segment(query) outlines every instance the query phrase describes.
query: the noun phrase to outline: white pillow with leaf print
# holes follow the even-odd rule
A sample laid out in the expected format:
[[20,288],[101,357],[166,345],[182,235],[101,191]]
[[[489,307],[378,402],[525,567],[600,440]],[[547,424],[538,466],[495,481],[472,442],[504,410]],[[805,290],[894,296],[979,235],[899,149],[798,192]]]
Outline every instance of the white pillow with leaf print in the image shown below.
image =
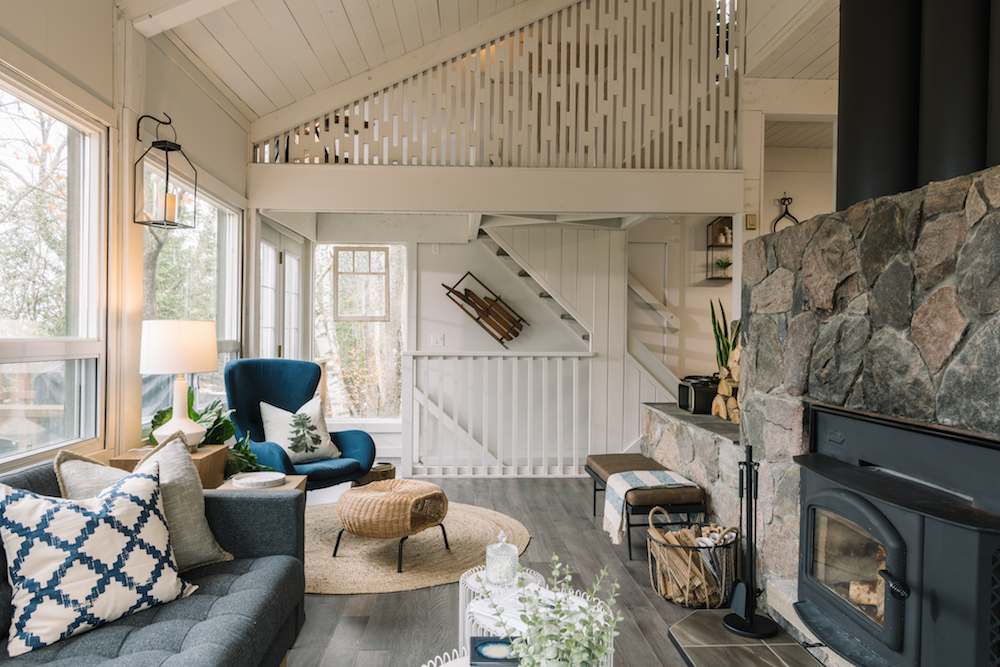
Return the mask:
[[264,439],[277,444],[285,450],[292,464],[300,464],[325,459],[339,458],[342,454],[330,439],[323,413],[320,396],[316,396],[293,413],[260,401],[260,409],[264,432]]

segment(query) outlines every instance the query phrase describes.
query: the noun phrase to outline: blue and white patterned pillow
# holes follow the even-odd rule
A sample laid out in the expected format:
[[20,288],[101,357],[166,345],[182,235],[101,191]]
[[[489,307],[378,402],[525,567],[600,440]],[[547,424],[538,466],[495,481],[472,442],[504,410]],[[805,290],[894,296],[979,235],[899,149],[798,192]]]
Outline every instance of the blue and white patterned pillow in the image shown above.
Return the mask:
[[9,633],[8,652],[13,657],[155,605],[191,594],[197,587],[179,578],[171,547],[161,499],[158,465],[120,480],[89,500],[67,500],[48,497],[0,484],[0,533],[6,554],[8,576],[13,589],[13,616]]

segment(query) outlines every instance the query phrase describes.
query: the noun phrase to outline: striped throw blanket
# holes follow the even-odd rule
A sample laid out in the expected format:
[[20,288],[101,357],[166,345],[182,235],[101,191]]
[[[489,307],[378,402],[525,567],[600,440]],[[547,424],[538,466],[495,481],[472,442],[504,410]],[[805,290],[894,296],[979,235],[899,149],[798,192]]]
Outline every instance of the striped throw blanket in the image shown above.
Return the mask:
[[625,494],[631,489],[646,488],[697,487],[693,482],[672,471],[629,471],[610,475],[606,484],[604,511],[603,529],[609,533],[613,544],[620,544],[624,536],[628,519],[625,515]]

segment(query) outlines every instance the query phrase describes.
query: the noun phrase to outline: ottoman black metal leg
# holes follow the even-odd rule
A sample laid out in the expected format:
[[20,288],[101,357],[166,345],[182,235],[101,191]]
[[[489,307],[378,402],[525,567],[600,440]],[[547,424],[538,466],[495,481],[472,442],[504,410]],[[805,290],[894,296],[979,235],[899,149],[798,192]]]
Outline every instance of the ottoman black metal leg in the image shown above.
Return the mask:
[[345,529],[343,528],[342,527],[338,534],[338,536],[333,554],[333,557],[336,557],[339,546],[343,533]]
[[397,573],[402,573],[402,562],[403,544],[408,537],[403,537],[399,543],[398,560],[398,564]]
[[445,528],[443,524],[444,523],[440,524],[439,523],[440,529],[441,528],[445,544],[446,550],[450,550],[450,548]]

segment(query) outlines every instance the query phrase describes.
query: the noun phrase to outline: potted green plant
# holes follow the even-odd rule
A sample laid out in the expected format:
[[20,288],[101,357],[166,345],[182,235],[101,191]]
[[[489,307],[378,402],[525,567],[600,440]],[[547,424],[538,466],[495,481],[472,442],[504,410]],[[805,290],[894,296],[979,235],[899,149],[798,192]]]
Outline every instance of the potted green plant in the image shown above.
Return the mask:
[[[188,388],[188,408],[190,419],[206,427],[206,433],[201,445],[223,444],[235,435],[236,429],[229,417],[233,410],[226,410],[219,399],[215,399],[200,412],[193,408],[194,398],[193,388]],[[273,469],[259,464],[256,455],[249,449],[249,436],[229,447],[224,474],[226,479],[243,472],[272,472]],[[157,411],[150,424],[153,431],[172,417],[172,407]],[[150,433],[149,440],[151,446],[157,445],[157,439]]]
[[729,367],[731,351],[737,347],[740,330],[740,321],[738,320],[733,323],[732,331],[730,332],[728,321],[721,300],[719,300],[721,318],[717,318],[713,303],[710,300],[711,319],[717,354],[717,362],[720,369]]
[[259,464],[257,457],[251,450],[249,446],[249,434],[241,440],[239,440],[228,450],[224,476],[227,480],[235,475],[246,472],[273,472],[272,468]]
[[[225,410],[220,400],[216,399],[211,402],[200,412],[194,409],[194,395],[193,388],[188,387],[188,411],[191,419],[206,428],[206,433],[201,443],[205,445],[222,444],[235,435],[235,425],[228,419],[233,410]],[[151,423],[151,430],[155,431],[159,426],[168,421],[172,416],[172,407],[168,407],[155,413]],[[156,438],[151,432],[149,436],[150,445],[158,445]]]
[[601,570],[594,584],[582,596],[572,588],[572,575],[567,566],[562,565],[557,555],[552,554],[552,573],[549,590],[526,585],[523,573],[519,576],[518,602],[523,629],[511,628],[503,619],[503,610],[486,589],[490,604],[499,619],[498,626],[505,637],[511,639],[511,651],[519,660],[520,667],[569,667],[579,665],[596,666],[609,663],[614,650],[614,637],[618,635],[616,627],[622,619],[621,613],[614,609],[619,587],[617,581],[610,584],[610,594],[603,600],[598,596],[607,575],[607,567]]
[[728,277],[728,269],[733,263],[731,259],[728,255],[725,255],[720,257],[715,260],[715,264],[721,271],[721,277]]

